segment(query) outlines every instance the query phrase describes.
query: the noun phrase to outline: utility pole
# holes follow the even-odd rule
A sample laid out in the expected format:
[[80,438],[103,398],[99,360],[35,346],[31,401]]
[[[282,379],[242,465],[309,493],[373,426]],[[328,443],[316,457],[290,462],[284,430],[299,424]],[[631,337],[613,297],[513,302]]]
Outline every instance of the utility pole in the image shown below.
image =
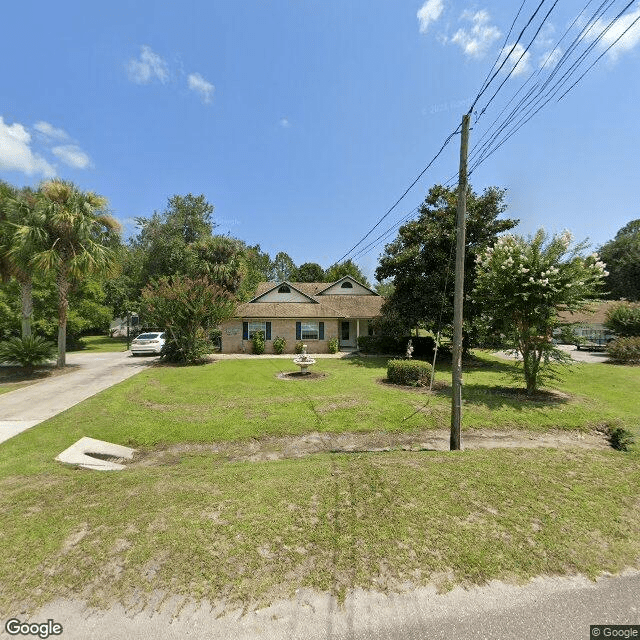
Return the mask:
[[466,201],[467,183],[467,162],[470,114],[466,113],[462,119],[459,177],[457,204],[455,282],[454,301],[453,346],[452,377],[452,402],[450,444],[450,450],[461,450],[462,387],[463,294],[464,288],[465,236]]

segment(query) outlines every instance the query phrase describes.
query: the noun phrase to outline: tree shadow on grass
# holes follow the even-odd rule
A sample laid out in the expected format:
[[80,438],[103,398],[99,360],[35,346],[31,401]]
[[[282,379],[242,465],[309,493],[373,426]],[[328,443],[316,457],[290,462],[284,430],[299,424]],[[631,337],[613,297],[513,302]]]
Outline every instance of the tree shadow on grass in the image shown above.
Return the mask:
[[[569,395],[561,392],[550,390],[539,390],[531,395],[527,395],[526,389],[519,387],[511,387],[495,385],[475,384],[464,384],[462,392],[464,404],[483,405],[491,410],[508,407],[517,411],[541,409],[568,404],[571,399]],[[433,390],[434,395],[451,398],[451,387]]]

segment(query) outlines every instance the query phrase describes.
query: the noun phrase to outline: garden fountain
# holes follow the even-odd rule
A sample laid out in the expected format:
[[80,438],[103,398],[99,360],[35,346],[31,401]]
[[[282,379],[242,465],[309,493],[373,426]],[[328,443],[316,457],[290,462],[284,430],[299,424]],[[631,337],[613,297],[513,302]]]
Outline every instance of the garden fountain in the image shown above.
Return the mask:
[[303,345],[302,353],[294,358],[293,362],[300,367],[300,374],[309,374],[309,367],[315,364],[315,359],[309,357],[307,353],[307,349],[306,345]]

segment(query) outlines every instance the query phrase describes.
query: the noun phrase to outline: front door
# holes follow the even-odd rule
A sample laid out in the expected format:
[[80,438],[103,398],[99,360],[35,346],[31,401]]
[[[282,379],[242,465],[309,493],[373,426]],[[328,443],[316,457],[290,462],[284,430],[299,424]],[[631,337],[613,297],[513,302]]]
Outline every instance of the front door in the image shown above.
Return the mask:
[[341,342],[344,343],[348,343],[350,338],[350,322],[348,321],[342,321],[341,324]]

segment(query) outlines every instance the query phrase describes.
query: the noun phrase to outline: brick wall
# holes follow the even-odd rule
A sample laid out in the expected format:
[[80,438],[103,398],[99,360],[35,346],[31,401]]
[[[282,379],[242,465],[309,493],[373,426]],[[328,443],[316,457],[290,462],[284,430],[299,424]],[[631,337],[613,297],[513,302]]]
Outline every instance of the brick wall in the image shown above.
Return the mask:
[[[252,340],[243,340],[242,320],[234,319],[221,325],[222,337],[222,353],[252,353]],[[273,353],[273,338],[282,337],[286,339],[285,353],[294,353],[296,340],[296,321],[308,322],[317,322],[317,319],[275,319],[271,320],[271,333],[272,339],[265,342],[265,353]],[[324,319],[324,340],[305,340],[308,353],[328,353],[328,340],[338,336],[339,321],[335,319]]]

